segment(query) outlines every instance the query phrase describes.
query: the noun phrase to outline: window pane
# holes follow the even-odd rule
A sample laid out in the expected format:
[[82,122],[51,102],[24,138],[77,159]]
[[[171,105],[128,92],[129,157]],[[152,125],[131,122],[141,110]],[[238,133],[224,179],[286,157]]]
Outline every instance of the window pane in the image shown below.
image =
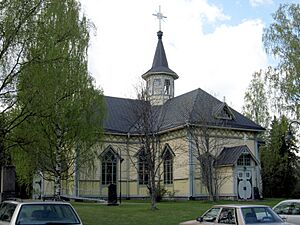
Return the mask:
[[15,210],[16,206],[16,204],[8,203],[2,203],[0,207],[0,221],[10,222],[11,219]]
[[220,215],[219,219],[219,223],[230,224],[236,224],[235,215],[235,209],[233,208],[223,208]]
[[173,161],[171,160],[165,160],[164,163],[164,183],[167,184],[172,184],[173,182]]
[[204,214],[206,215],[203,215],[203,221],[208,222],[213,222],[215,221],[220,210],[220,208],[214,208],[210,209],[207,213]]

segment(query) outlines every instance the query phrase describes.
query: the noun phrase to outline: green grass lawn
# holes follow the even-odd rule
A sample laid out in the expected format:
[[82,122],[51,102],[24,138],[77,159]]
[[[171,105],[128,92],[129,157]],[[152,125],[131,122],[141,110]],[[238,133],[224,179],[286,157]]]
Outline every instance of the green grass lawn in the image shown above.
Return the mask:
[[273,206],[282,199],[266,199],[268,200],[242,202],[232,201],[220,201],[216,202],[202,201],[169,201],[158,203],[158,208],[160,209],[154,211],[150,210],[150,203],[146,201],[122,201],[122,204],[118,206],[109,206],[96,203],[80,203],[76,202],[72,203],[85,225],[177,225],[182,221],[194,219],[215,204],[229,204],[233,203],[246,204],[261,204]]

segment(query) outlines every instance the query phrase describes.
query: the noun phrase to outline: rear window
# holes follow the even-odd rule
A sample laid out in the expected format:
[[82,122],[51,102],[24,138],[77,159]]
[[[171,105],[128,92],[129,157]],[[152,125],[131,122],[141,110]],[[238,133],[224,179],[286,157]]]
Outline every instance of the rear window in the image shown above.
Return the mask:
[[245,208],[242,208],[242,213],[246,224],[265,223],[271,223],[282,222],[281,218],[270,208],[268,207],[249,207]]
[[10,222],[14,212],[17,205],[12,203],[8,203],[4,202],[5,203],[1,203],[0,208],[0,221]]
[[73,209],[70,205],[64,204],[29,204],[27,205],[23,205],[20,210],[17,220],[17,224],[36,224],[37,220],[40,224],[45,224],[49,222],[52,222],[66,224],[80,224],[80,222]]

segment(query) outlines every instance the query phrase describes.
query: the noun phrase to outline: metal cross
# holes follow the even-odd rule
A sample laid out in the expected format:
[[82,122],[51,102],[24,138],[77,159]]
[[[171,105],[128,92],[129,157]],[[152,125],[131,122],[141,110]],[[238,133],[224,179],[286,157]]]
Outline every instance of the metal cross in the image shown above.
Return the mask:
[[151,14],[154,16],[156,16],[159,21],[159,31],[161,31],[161,22],[164,18],[168,18],[162,14],[161,11],[161,6],[159,6],[159,12],[155,14]]

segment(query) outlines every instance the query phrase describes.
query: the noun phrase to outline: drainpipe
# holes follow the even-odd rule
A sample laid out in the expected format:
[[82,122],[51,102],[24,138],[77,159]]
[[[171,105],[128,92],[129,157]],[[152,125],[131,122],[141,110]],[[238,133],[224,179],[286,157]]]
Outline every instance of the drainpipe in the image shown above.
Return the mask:
[[[193,154],[193,149],[192,138],[190,132],[188,131],[188,146],[189,168],[189,197],[191,200],[194,196],[194,171]],[[188,127],[186,128],[188,129]]]

